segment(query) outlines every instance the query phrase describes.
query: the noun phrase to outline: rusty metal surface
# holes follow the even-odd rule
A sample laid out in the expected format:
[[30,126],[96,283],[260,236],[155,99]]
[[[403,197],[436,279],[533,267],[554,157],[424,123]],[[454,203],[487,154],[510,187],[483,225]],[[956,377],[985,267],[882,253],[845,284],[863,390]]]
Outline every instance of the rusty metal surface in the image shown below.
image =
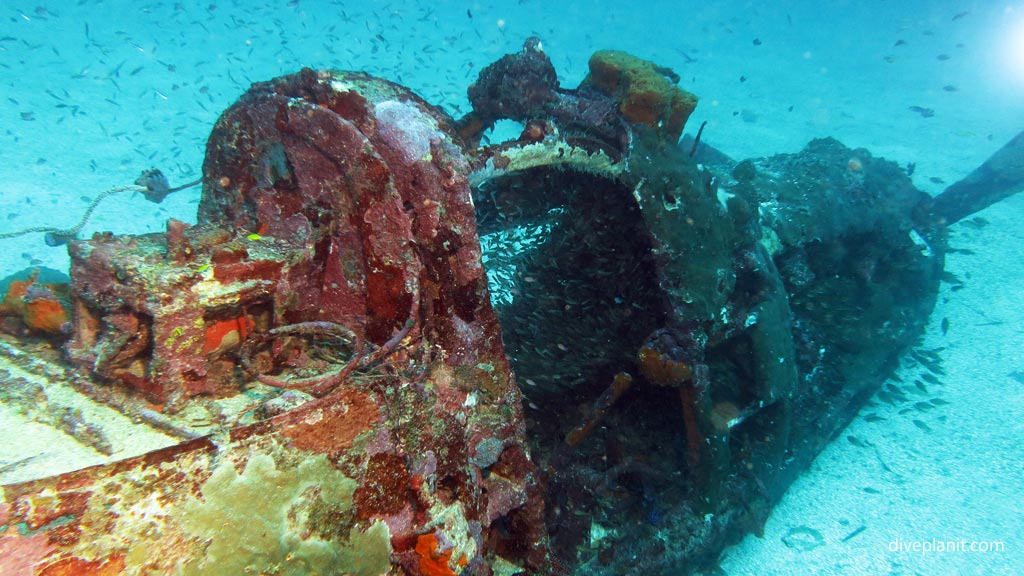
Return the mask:
[[135,409],[183,416],[214,400],[247,395],[256,399],[232,421],[224,409],[221,432],[114,463],[4,487],[0,524],[7,527],[0,542],[5,567],[34,574],[193,573],[378,574],[396,570],[419,574],[543,572],[549,566],[539,478],[526,450],[519,395],[505,358],[482,267],[467,179],[468,165],[446,118],[403,88],[361,74],[304,72],[255,86],[216,124],[208,148],[199,224],[191,229],[171,221],[167,233],[133,238],[102,236],[72,245],[75,325],[68,351],[73,362],[107,381],[98,385],[140,400]]

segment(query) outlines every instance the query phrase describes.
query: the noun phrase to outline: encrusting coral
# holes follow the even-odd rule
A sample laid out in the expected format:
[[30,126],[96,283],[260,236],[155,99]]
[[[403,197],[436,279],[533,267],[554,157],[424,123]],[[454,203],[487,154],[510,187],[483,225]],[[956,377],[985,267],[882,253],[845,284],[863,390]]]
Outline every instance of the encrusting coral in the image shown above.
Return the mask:
[[[377,522],[364,531],[350,526],[346,531],[339,525],[337,534],[322,534],[311,528],[318,524],[315,519],[327,515],[341,519],[351,515],[353,493],[357,483],[333,467],[325,456],[308,457],[295,465],[277,464],[269,454],[257,454],[250,458],[240,475],[231,461],[217,467],[202,489],[202,500],[192,500],[180,509],[182,526],[193,536],[210,540],[204,557],[195,559],[186,566],[183,573],[222,574],[271,573],[276,574],[325,574],[338,573],[369,576],[386,572],[389,564],[390,547],[388,529],[383,523]],[[347,539],[348,546],[338,546]]]

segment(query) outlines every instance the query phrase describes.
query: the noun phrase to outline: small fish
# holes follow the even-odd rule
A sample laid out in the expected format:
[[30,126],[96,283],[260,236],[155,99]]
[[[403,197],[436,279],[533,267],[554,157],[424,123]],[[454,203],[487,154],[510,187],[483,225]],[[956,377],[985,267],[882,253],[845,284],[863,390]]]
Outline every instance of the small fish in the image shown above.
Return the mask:
[[963,11],[958,13],[952,17],[952,21],[955,21],[960,19],[970,14],[970,11]]
[[921,373],[920,378],[926,382],[937,385],[941,385],[944,383],[934,375],[927,373]]
[[958,92],[958,88],[954,85],[945,85],[944,87],[943,85],[943,90],[947,92]]
[[941,406],[948,405],[951,403],[941,398],[934,398],[928,401],[935,406]]
[[875,495],[880,494],[881,494],[881,491],[877,489],[870,487],[864,487],[863,490],[864,492]]
[[923,421],[917,419],[911,420],[915,426],[922,430],[927,432],[931,432],[932,430],[928,424]]
[[960,222],[961,224],[971,228],[978,229],[984,228],[985,226],[989,225],[990,222],[984,218],[979,216],[968,220],[964,220]]
[[956,275],[951,272],[947,271],[943,271],[939,278],[943,282],[951,284],[964,284]]
[[944,317],[941,322],[940,328],[943,335],[947,335],[949,329],[950,323],[948,317]]
[[923,394],[927,394],[930,392],[927,388],[924,383],[919,380],[915,380],[914,383],[916,388]]
[[874,423],[875,422],[879,422],[886,421],[886,418],[883,417],[876,414],[870,414],[864,417],[865,421]]
[[934,110],[929,108],[918,106],[910,106],[909,110],[913,111],[921,115],[922,117],[927,118],[933,117],[935,114]]
[[876,395],[879,399],[888,404],[892,405],[896,405],[896,400],[892,396],[892,395],[883,390],[879,390]]
[[906,43],[904,40],[900,39],[894,43],[893,47],[896,47],[905,45]]
[[927,355],[911,350],[911,356],[930,372],[937,375],[945,375],[946,371],[940,366],[941,358]]
[[1024,384],[1024,372],[1020,371],[1015,371],[1008,374],[1008,376],[1020,384]]
[[908,398],[904,392],[899,388],[891,384],[887,384],[886,386],[891,397],[895,399],[896,401],[903,402],[908,400]]
[[922,402],[918,402],[914,404],[914,408],[918,410],[923,412],[931,410],[935,408],[935,405],[928,402]]
[[866,448],[870,447],[870,443],[867,442],[857,437],[852,435],[848,435],[847,438],[848,441],[855,446],[861,448]]
[[940,54],[935,58],[940,61],[946,61],[952,58],[948,55],[943,53],[944,54]]

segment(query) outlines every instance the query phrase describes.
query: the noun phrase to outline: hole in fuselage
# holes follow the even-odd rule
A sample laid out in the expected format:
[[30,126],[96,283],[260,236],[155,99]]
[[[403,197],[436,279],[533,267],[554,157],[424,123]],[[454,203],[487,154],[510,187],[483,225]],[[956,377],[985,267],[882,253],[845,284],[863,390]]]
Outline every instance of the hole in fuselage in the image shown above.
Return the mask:
[[628,189],[609,178],[544,166],[486,181],[473,191],[479,230],[492,301],[501,322],[504,345],[521,388],[530,399],[556,395],[568,401],[574,397],[591,400],[618,370],[631,370],[637,349],[651,332],[662,325],[666,305],[658,287],[656,269],[640,211]]

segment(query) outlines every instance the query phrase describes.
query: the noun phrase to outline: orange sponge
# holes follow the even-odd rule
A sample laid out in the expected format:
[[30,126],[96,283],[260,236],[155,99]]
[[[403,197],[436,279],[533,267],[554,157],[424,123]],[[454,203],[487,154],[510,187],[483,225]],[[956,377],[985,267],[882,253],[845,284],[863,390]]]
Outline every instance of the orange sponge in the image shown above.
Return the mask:
[[606,50],[593,53],[589,63],[590,73],[584,82],[613,97],[619,102],[619,110],[627,120],[635,124],[646,125],[656,129],[668,140],[674,142],[678,140],[685,124],[697,103],[697,97],[675,85],[669,77],[678,78],[673,72],[625,52]]
[[415,550],[420,557],[419,564],[420,571],[423,576],[456,576],[449,566],[449,561],[452,553],[451,549],[443,553],[438,550],[438,545],[436,533],[432,532],[428,534],[420,535],[417,539]]
[[685,362],[673,360],[652,347],[644,346],[639,350],[638,359],[641,373],[649,381],[662,386],[677,387],[693,379],[693,368]]
[[10,282],[7,293],[0,304],[0,316],[14,316],[31,329],[51,334],[63,334],[70,320],[69,305],[67,301],[68,284],[37,284],[38,268],[25,280],[15,280]]

